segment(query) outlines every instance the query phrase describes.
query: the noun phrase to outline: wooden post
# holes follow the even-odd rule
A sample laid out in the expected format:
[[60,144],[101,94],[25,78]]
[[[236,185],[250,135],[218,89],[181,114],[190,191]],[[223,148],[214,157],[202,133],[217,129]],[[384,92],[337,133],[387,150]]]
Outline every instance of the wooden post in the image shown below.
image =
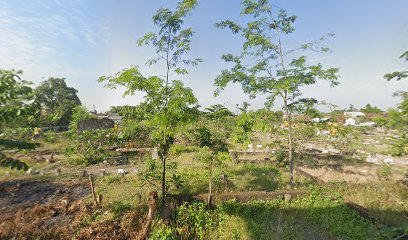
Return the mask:
[[98,204],[95,191],[94,186],[92,174],[89,174],[89,178],[91,190],[94,202],[94,205],[98,205]]
[[98,196],[98,200],[97,200],[100,207],[102,204],[103,197],[102,194],[99,194]]

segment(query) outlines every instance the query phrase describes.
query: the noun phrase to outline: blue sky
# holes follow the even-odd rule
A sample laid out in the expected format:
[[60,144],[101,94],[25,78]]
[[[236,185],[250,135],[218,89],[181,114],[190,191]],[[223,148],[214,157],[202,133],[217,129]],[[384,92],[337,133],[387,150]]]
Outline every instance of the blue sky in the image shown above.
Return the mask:
[[[137,39],[148,32],[155,31],[150,18],[159,7],[173,7],[176,1],[152,0],[16,0],[12,1],[0,0],[0,68],[23,69],[25,78],[37,84],[47,77],[65,77],[69,85],[78,89],[80,98],[85,106],[91,109],[94,104],[97,110],[106,110],[112,105],[136,104],[142,100],[142,95],[122,98],[123,90],[112,91],[104,89],[97,81],[98,77],[104,75],[112,75],[124,68],[137,64],[146,75],[163,74],[162,66],[149,67],[144,64],[155,52],[150,48],[137,46]],[[289,13],[299,17],[296,26],[297,31],[286,44],[290,47],[316,39],[330,32],[336,35],[324,44],[333,50],[330,54],[311,56],[312,61],[322,62],[326,66],[340,68],[340,86],[331,89],[327,83],[321,83],[304,89],[305,96],[327,101],[345,108],[352,104],[359,108],[369,103],[385,108],[394,107],[400,100],[391,96],[393,92],[408,88],[408,81],[388,82],[383,79],[383,74],[397,70],[406,69],[408,64],[397,57],[408,49],[408,0],[341,0],[336,1],[318,0],[281,0],[271,2],[274,6],[286,9]],[[237,85],[229,87],[217,98],[213,97],[213,80],[226,66],[219,57],[225,53],[237,53],[241,46],[241,40],[229,32],[214,28],[214,22],[226,19],[240,20],[240,0],[201,0],[200,4],[186,21],[186,27],[193,27],[195,34],[192,40],[191,57],[200,57],[205,61],[196,68],[190,70],[190,75],[183,77],[184,83],[192,88],[203,107],[217,103],[232,105],[248,100]],[[264,97],[260,96],[254,100],[249,101],[254,109],[263,107]]]

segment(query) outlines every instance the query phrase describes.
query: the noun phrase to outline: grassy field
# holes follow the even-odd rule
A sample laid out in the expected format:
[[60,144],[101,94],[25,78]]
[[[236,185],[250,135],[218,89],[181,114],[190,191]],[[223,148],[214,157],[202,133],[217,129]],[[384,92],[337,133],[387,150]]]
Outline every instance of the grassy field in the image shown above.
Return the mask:
[[[408,191],[391,177],[392,173],[399,171],[391,168],[391,173],[383,174],[375,181],[361,183],[341,181],[334,179],[322,184],[315,183],[312,179],[296,173],[295,191],[307,191],[307,194],[287,201],[280,197],[266,201],[252,200],[246,203],[230,200],[216,206],[210,211],[205,203],[190,202],[173,209],[172,221],[165,223],[157,212],[150,239],[392,239],[407,231]],[[67,157],[64,152],[69,143],[63,134],[53,134],[49,137],[38,140],[41,146],[34,150],[6,153],[11,157],[26,161],[32,168],[45,174],[30,175],[20,171],[0,169],[1,182],[20,180],[34,180],[61,183],[67,183],[77,179],[87,183],[87,177],[80,177],[82,170],[94,173],[96,194],[104,196],[101,208],[81,216],[79,221],[73,225],[73,233],[79,236],[85,231],[106,224],[121,224],[131,216],[141,218],[147,211],[147,193],[151,190],[160,190],[145,181],[143,174],[148,166],[144,161],[145,157],[138,155],[129,158],[129,162],[122,166],[94,165],[88,166],[72,164],[72,158]],[[269,192],[290,190],[288,168],[272,161],[263,164],[237,163],[228,158],[213,165],[213,193],[218,194],[234,192],[264,191]],[[208,193],[208,185],[209,171],[206,164],[198,159],[194,148],[178,146],[171,156],[168,162],[177,164],[177,174],[181,176],[182,187],[169,189],[172,194],[189,194],[194,195]],[[362,217],[354,210],[347,207],[344,201],[352,201],[366,208],[378,221]],[[119,168],[138,169],[139,173],[130,172],[123,177],[114,172]],[[56,158],[51,163],[44,160],[36,160],[34,156],[42,155],[47,156],[53,152]],[[367,163],[356,160],[346,162],[357,169],[367,167]],[[83,204],[93,204],[92,196],[90,195],[83,200]],[[109,173],[104,177],[99,175],[99,169],[106,169]],[[62,169],[62,175],[55,174],[58,168]],[[395,227],[383,225],[382,220],[391,224]]]

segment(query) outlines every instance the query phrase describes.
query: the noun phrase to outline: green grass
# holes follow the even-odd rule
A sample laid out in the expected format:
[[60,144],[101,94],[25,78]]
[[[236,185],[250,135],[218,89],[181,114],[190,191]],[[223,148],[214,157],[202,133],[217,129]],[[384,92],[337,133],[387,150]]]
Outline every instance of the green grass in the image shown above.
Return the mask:
[[383,180],[375,183],[366,183],[362,184],[352,183],[330,184],[329,186],[332,190],[337,192],[349,200],[361,205],[370,211],[371,214],[376,217],[403,228],[408,228],[408,191],[406,187],[404,187],[399,184],[392,181]]
[[[188,224],[190,233],[181,232],[181,234],[187,235],[196,233],[198,231],[205,231],[212,234],[210,235],[218,239],[332,239],[348,239],[352,240],[365,239],[391,239],[395,234],[392,230],[369,221],[361,217],[355,212],[344,205],[342,199],[334,194],[328,195],[324,189],[320,188],[315,188],[310,195],[287,202],[283,200],[263,201],[255,201],[247,203],[240,203],[235,201],[231,201],[221,204],[218,209],[209,211],[203,214],[204,209],[195,207],[195,211],[190,211]],[[177,227],[167,226],[165,232],[162,225],[159,230],[173,236],[167,239],[176,239],[177,235]],[[183,226],[184,218],[185,215],[181,215],[181,219],[175,219],[176,226]],[[222,222],[215,224],[210,220],[215,218]],[[195,239],[208,239],[205,237],[198,237]],[[155,234],[157,229],[153,229],[153,234]]]
[[[281,200],[267,201],[256,201],[244,204],[232,201],[223,204],[215,211],[204,212],[200,209],[191,211],[194,218],[194,211],[202,213],[198,218],[201,222],[198,226],[207,228],[205,221],[213,219],[213,215],[217,214],[214,219],[219,220],[219,224],[213,224],[208,232],[212,238],[225,239],[389,239],[395,236],[391,230],[358,216],[355,212],[344,205],[340,195],[369,209],[374,216],[400,225],[403,230],[408,226],[407,214],[408,191],[392,181],[384,180],[376,183],[353,184],[342,181],[336,181],[326,184],[327,189],[315,189],[311,195],[287,202]],[[213,193],[248,191],[272,191],[289,189],[289,170],[284,167],[278,167],[273,162],[264,165],[244,164],[236,164],[228,160],[215,164],[213,172]],[[86,225],[106,219],[117,219],[124,213],[132,209],[145,209],[148,192],[156,188],[148,184],[142,186],[141,176],[132,174],[122,177],[118,175],[113,174],[103,177],[95,177],[96,192],[103,195],[103,209],[83,220]],[[5,179],[18,178],[24,178],[65,181],[78,178],[80,171],[80,167],[70,165],[67,159],[63,156],[55,163],[50,164],[45,162],[37,163],[31,159],[31,155],[40,153],[53,151],[62,153],[68,142],[62,134],[52,134],[46,138],[38,140],[42,145],[38,149],[9,154],[26,162],[36,170],[52,170],[59,167],[65,168],[61,176],[51,175],[46,176],[36,175],[28,175],[24,172],[0,168],[0,177],[7,171],[11,171],[11,175]],[[199,194],[208,192],[208,184],[209,172],[205,163],[198,161],[195,156],[195,147],[174,147],[170,161],[178,162],[178,172],[184,181],[184,186],[179,190],[172,189],[171,193],[184,193]],[[156,220],[154,231],[174,237],[174,230]],[[297,189],[307,189],[314,184],[299,175],[295,175]],[[133,159],[130,163],[135,164],[143,171],[140,160]],[[226,181],[221,181],[220,175],[226,175]],[[85,201],[92,202],[92,197],[88,196]],[[194,220],[189,219],[191,223],[194,229]],[[360,161],[353,164],[367,164]]]

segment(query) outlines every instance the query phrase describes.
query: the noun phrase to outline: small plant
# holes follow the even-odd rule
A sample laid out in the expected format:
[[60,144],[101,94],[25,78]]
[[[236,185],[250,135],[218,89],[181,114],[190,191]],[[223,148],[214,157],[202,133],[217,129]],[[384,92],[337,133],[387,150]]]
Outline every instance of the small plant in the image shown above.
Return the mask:
[[385,178],[385,179],[389,178],[392,174],[392,170],[391,166],[384,164],[382,167],[377,170],[377,175],[381,178]]
[[287,160],[286,162],[287,156],[287,151],[285,150],[279,149],[281,150],[279,150],[274,153],[274,157],[276,158],[276,162],[278,166],[287,166],[288,164]]
[[[162,168],[162,162],[154,160],[147,156],[144,161],[145,166],[144,170],[140,175],[142,178],[142,186],[148,184],[154,187],[159,190],[160,183],[162,174],[161,170]],[[166,176],[166,180],[167,184],[166,187],[166,191],[169,191],[170,188],[181,189],[184,183],[182,176],[178,173],[177,168],[177,164],[174,162],[169,162],[166,167],[168,172]]]
[[403,134],[402,136],[396,139],[394,139],[391,145],[391,155],[396,156],[402,156],[408,154],[408,138],[406,134]]

